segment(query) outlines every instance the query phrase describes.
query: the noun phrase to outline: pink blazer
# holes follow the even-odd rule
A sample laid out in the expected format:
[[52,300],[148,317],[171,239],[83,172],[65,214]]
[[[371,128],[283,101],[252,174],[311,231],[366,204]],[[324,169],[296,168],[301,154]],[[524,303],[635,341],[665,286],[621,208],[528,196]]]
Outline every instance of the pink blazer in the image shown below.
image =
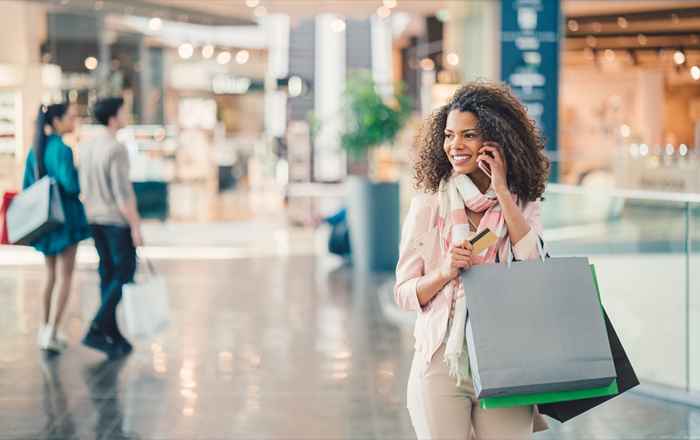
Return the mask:
[[[418,312],[414,332],[416,354],[421,357],[426,364],[431,362],[432,358],[444,340],[448,321],[451,302],[455,289],[452,283],[448,283],[426,306],[421,307],[417,295],[417,284],[419,279],[427,273],[437,269],[444,257],[439,243],[440,235],[436,225],[439,208],[439,196],[435,194],[420,194],[413,199],[402,229],[399,259],[396,270],[396,282],[394,290],[395,301],[401,309]],[[519,260],[539,258],[538,242],[542,229],[540,215],[540,201],[528,203],[521,207],[524,216],[530,227],[528,234],[512,246],[513,256]],[[546,429],[546,422],[538,413],[535,419],[535,430]]]

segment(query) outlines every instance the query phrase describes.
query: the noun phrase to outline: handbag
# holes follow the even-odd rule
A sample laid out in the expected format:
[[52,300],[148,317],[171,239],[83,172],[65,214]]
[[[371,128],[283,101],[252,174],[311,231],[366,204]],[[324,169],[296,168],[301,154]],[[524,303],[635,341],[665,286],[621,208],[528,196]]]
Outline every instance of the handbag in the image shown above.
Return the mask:
[[150,260],[145,260],[147,268],[147,275],[142,281],[124,284],[122,304],[127,333],[132,337],[151,338],[163,330],[168,326],[170,318],[168,291],[165,279],[157,273]]
[[17,194],[15,191],[8,191],[3,194],[2,205],[0,205],[0,244],[5,245],[10,244],[8,234],[7,223],[6,218],[8,209],[13,199]]
[[47,175],[39,177],[39,172],[35,166],[35,175],[37,179],[33,184],[14,197],[8,208],[6,218],[8,233],[8,240],[9,244],[30,245],[42,236],[55,230],[65,224],[65,216],[58,184],[53,178]]

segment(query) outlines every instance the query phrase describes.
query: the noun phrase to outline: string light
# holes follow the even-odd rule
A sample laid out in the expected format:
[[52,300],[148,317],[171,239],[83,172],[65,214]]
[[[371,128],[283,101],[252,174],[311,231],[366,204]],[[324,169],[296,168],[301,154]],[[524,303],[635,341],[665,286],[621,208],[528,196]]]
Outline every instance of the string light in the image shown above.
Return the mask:
[[214,54],[215,49],[213,45],[209,44],[208,44],[202,47],[202,49],[201,54],[202,52],[202,57],[206,59],[210,59]]
[[700,67],[696,65],[695,65],[690,68],[690,74],[693,80],[697,81],[700,80]]
[[243,64],[247,63],[250,58],[250,53],[246,50],[241,50],[236,53],[235,59],[238,64]]
[[221,51],[217,56],[217,63],[223,65],[227,64],[231,61],[232,57],[231,53],[228,51]]
[[154,17],[149,20],[149,28],[153,31],[158,31],[162,29],[162,25],[163,25],[162,21],[163,20],[158,17]]
[[377,15],[381,18],[388,18],[391,13],[391,9],[385,6],[382,6],[377,9]]
[[459,63],[459,56],[455,53],[449,53],[446,57],[447,64],[451,65],[452,66],[457,66]]
[[85,59],[84,64],[87,69],[91,71],[95,70],[98,66],[99,62],[98,61],[95,57],[90,56]]
[[346,23],[343,19],[339,18],[337,18],[332,21],[330,26],[332,31],[338,33],[345,31],[346,27]]
[[192,57],[194,52],[194,48],[192,44],[188,43],[182,43],[178,48],[178,52],[180,57],[184,59],[188,59]]
[[680,50],[678,50],[674,52],[673,57],[675,64],[680,65],[684,64],[686,60],[686,55]]

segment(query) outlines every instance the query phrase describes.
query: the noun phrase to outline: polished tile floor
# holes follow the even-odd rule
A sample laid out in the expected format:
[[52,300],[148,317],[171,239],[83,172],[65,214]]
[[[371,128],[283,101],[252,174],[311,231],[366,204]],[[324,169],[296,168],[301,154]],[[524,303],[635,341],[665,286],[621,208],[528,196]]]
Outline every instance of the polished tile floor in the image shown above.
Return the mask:
[[[410,329],[386,318],[377,293],[384,276],[358,277],[332,257],[308,255],[239,255],[228,258],[187,259],[187,248],[171,248],[180,257],[154,261],[166,279],[171,293],[172,325],[153,341],[136,341],[136,353],[120,362],[109,362],[77,343],[97,303],[97,279],[92,262],[79,265],[65,329],[72,346],[61,356],[44,357],[35,347],[42,273],[40,265],[0,266],[0,439],[414,439],[405,404],[405,388],[411,356],[412,338]],[[535,439],[700,439],[700,411],[630,394],[570,423],[537,435]]]

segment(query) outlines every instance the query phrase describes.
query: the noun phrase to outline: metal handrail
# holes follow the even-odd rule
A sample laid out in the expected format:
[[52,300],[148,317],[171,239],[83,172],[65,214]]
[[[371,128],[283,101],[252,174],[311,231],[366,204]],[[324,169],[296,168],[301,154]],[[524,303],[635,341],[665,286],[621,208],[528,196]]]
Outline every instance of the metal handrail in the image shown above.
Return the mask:
[[[605,196],[632,199],[654,201],[676,202],[683,203],[700,203],[700,193],[677,193],[658,191],[639,190],[633,189],[609,188],[611,189],[596,189],[599,194]],[[589,188],[582,186],[552,183],[549,183],[545,189],[554,193],[563,194],[591,195],[594,192]]]

